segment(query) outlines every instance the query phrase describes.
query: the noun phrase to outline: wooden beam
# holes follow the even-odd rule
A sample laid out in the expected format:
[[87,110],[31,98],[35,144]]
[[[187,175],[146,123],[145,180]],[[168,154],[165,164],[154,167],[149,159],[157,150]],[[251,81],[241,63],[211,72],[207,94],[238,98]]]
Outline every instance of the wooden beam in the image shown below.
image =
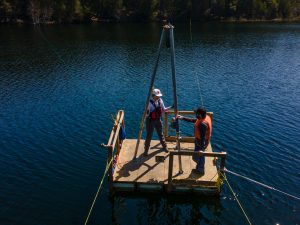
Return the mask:
[[117,140],[119,136],[119,133],[121,125],[119,124],[118,123],[116,130],[113,140],[111,145],[113,149],[115,148]]
[[120,148],[120,139],[118,134],[116,142],[116,155],[119,155],[121,149]]
[[224,174],[225,162],[226,156],[226,154],[224,158],[223,156],[221,159],[220,166],[220,171],[223,175]]
[[[182,114],[185,115],[183,114],[190,115],[195,115],[195,112],[194,111],[180,110],[179,109],[178,114]],[[167,114],[175,114],[175,112],[170,110],[171,111],[164,112]],[[213,115],[213,112],[207,112],[208,115],[211,116]]]
[[[195,139],[194,137],[182,136],[181,137],[180,142],[184,142],[193,143]],[[177,139],[177,137],[175,136],[168,136],[167,134],[165,135],[166,141],[176,141]],[[187,114],[194,115],[194,112],[192,111],[178,111],[178,114]],[[168,111],[166,112],[165,113],[165,117],[169,115],[167,114],[176,114],[172,111]],[[210,116],[211,120],[213,119],[213,113],[211,112],[207,112],[207,115]]]
[[168,136],[168,114],[165,113],[164,116],[164,133],[165,137]]
[[[170,150],[170,156],[173,155],[173,156],[176,155],[193,156],[193,155],[197,156],[214,157],[219,157],[225,159],[227,155],[227,153],[225,152],[201,152],[189,151],[183,150],[179,152],[180,151],[174,151]],[[225,165],[225,160],[224,163]]]
[[111,145],[112,140],[116,133],[115,130],[116,132],[117,125],[120,119],[120,115],[123,114],[124,111],[123,110],[119,110],[115,119],[114,122],[113,128],[110,134],[110,135],[107,146]]
[[121,121],[122,121],[124,117],[124,113],[123,113],[120,111],[119,110],[120,115],[119,120],[117,122],[117,126],[115,132],[114,137],[111,144],[111,145],[114,150],[118,137],[119,137],[119,133],[121,125]]
[[108,156],[107,163],[110,163],[108,174],[109,174],[109,189],[111,193],[113,189],[113,163],[113,161],[112,163],[113,159],[113,149],[111,145],[108,150]]
[[169,158],[169,165],[168,176],[167,191],[169,194],[172,190],[172,181],[173,167],[173,163],[174,155],[185,156],[191,156],[195,155],[207,157],[220,157],[221,159],[220,167],[221,173],[224,173],[225,161],[227,154],[226,152],[205,152],[179,151],[170,151]]
[[172,182],[173,166],[173,161],[174,157],[173,154],[170,154],[169,157],[169,162],[168,177],[167,192],[169,192],[169,194],[172,190]]
[[123,115],[123,120],[121,122],[122,125],[125,129],[125,114],[124,110],[119,110],[123,113],[124,117]]
[[[195,138],[193,137],[181,137],[180,142],[183,142],[194,143]],[[165,137],[166,141],[168,141],[173,142],[171,141],[176,141],[176,136],[167,136],[169,137]]]

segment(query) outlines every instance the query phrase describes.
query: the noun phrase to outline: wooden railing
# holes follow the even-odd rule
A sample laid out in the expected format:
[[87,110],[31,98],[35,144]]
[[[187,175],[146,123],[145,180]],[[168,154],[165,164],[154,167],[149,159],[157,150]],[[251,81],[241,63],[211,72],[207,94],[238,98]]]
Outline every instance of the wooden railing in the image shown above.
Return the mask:
[[[113,176],[113,162],[114,152],[117,156],[120,152],[121,148],[121,144],[119,136],[119,132],[121,128],[121,126],[124,127],[124,112],[123,110],[119,110],[116,116],[112,130],[107,144],[102,144],[102,146],[108,149],[108,155],[107,162],[110,163],[109,170],[108,169],[109,179],[109,184],[110,190],[112,190]],[[115,149],[115,153],[114,151]]]
[[[170,136],[169,133],[169,115],[175,115],[175,112],[173,111],[168,111],[164,113],[164,132],[166,141],[176,141],[176,136]],[[188,142],[193,143],[194,141],[194,137],[182,136],[180,138],[180,142]],[[178,114],[183,115],[191,115],[191,117],[195,117],[195,115],[194,111],[178,111]],[[211,112],[207,112],[207,115],[210,116],[212,121],[213,121],[213,113]],[[193,127],[190,128],[193,129]],[[181,121],[180,122],[181,124]]]
[[185,151],[170,151],[169,158],[168,178],[167,189],[168,193],[172,191],[173,184],[172,186],[173,165],[174,156],[176,155],[187,156],[197,156],[212,157],[221,158],[220,165],[220,171],[223,175],[225,166],[225,161],[227,154],[226,152],[203,152]]
[[[200,156],[209,157],[221,158],[220,165],[220,172],[224,174],[225,162],[225,161],[227,154],[226,152],[202,152],[186,151],[180,150],[182,151],[170,151],[169,158],[168,179],[167,188],[168,192],[172,192],[172,182],[173,166],[174,156],[178,155],[179,156],[191,156],[196,155]],[[169,135],[169,116],[171,115],[175,115],[174,111],[169,111],[164,113],[164,129],[165,137],[166,141],[176,141],[176,136],[173,136]],[[194,137],[188,136],[181,136],[180,138],[180,142],[186,142],[193,143],[195,139]],[[179,111],[178,114],[181,115],[190,115],[191,117],[195,117],[195,115],[194,111]],[[211,116],[210,117],[213,122],[213,113],[211,112],[207,112],[207,116]],[[190,129],[194,129],[192,125]],[[180,123],[182,123],[181,120]]]
[[[114,124],[107,144],[102,144],[102,146],[108,149],[108,155],[107,162],[110,163],[108,172],[109,176],[109,187],[111,192],[113,185],[113,161],[114,155],[118,155],[121,150],[121,143],[119,133],[122,125],[124,127],[124,110],[119,110],[114,121]],[[221,158],[220,165],[220,173],[224,173],[225,161],[227,154],[226,152],[202,152],[186,151],[180,150],[182,151],[170,151],[169,158],[168,178],[167,189],[168,192],[171,192],[173,186],[172,182],[173,166],[174,156],[178,155],[179,156],[191,156],[195,155],[207,157],[214,157]],[[167,141],[171,141],[176,140],[176,136],[168,136],[168,115],[174,115],[174,111],[170,111],[165,113],[164,120],[164,130]],[[181,137],[180,142],[194,142],[194,137]],[[179,111],[179,115],[194,115],[194,111]],[[207,114],[212,118],[212,112]]]

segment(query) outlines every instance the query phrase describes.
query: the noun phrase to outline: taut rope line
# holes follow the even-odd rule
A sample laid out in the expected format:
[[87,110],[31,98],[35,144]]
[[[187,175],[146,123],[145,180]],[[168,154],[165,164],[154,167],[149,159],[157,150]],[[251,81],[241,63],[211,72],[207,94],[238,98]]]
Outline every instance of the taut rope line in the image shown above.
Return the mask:
[[240,202],[237,197],[230,184],[229,183],[225,174],[219,173],[221,174],[228,185],[230,190],[232,193],[238,204],[245,217],[246,218],[248,223],[251,225],[252,225],[252,224],[249,219],[249,218],[246,213]]
[[288,196],[295,199],[300,200],[300,198],[291,194],[285,192],[270,186],[257,181],[242,175],[236,173],[229,170],[225,168],[224,167],[224,171],[225,171],[238,177],[245,179],[249,181],[257,184],[264,187],[278,192]]
[[[201,101],[201,106],[204,107],[203,99],[201,91],[200,83],[199,78],[195,70],[195,68],[193,65],[192,71],[192,72],[196,78],[197,83],[198,91]],[[193,64],[194,66],[195,64],[195,59],[194,61],[195,56],[195,52],[194,47],[192,36],[192,23],[190,19],[190,42],[192,47],[193,55]]]
[[92,204],[90,208],[89,212],[85,221],[84,225],[87,225],[89,218],[94,206],[99,193],[103,183],[105,177],[112,162],[114,158],[112,157],[111,161],[107,164],[105,171],[103,175],[99,186],[97,192],[95,196]]

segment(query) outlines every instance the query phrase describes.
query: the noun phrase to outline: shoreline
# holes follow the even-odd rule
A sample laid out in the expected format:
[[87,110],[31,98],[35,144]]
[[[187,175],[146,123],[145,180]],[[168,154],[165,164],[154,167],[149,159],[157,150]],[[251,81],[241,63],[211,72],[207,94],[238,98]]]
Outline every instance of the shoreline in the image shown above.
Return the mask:
[[[58,22],[51,20],[37,23],[33,23],[33,22],[20,19],[18,19],[10,21],[6,20],[7,21],[0,21],[0,24],[16,24],[37,25],[56,25],[61,24],[59,25],[72,24],[83,24],[104,23],[151,23],[156,22],[160,23],[163,21],[158,19],[154,20],[141,21],[133,20],[124,20],[108,19],[104,19],[92,17],[88,20],[83,21],[63,22]],[[300,23],[300,17],[296,17],[294,18],[290,18],[286,19],[282,18],[266,19],[248,19],[244,18],[236,19],[237,18],[216,19],[196,20],[192,20],[192,22],[196,22],[207,23],[211,22],[232,23]],[[186,23],[191,22],[188,20],[177,20],[179,21],[174,20],[177,22],[182,23]]]

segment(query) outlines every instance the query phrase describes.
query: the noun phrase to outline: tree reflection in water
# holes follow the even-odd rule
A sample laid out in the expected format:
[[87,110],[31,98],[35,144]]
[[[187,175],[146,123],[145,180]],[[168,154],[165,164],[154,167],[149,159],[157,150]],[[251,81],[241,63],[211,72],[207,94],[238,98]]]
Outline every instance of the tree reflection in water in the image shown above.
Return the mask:
[[202,196],[193,194],[175,195],[161,195],[149,193],[144,194],[140,193],[141,194],[119,194],[111,198],[112,208],[112,215],[111,220],[112,224],[167,224],[221,224],[221,215],[224,208],[222,205],[219,197],[209,196]]

